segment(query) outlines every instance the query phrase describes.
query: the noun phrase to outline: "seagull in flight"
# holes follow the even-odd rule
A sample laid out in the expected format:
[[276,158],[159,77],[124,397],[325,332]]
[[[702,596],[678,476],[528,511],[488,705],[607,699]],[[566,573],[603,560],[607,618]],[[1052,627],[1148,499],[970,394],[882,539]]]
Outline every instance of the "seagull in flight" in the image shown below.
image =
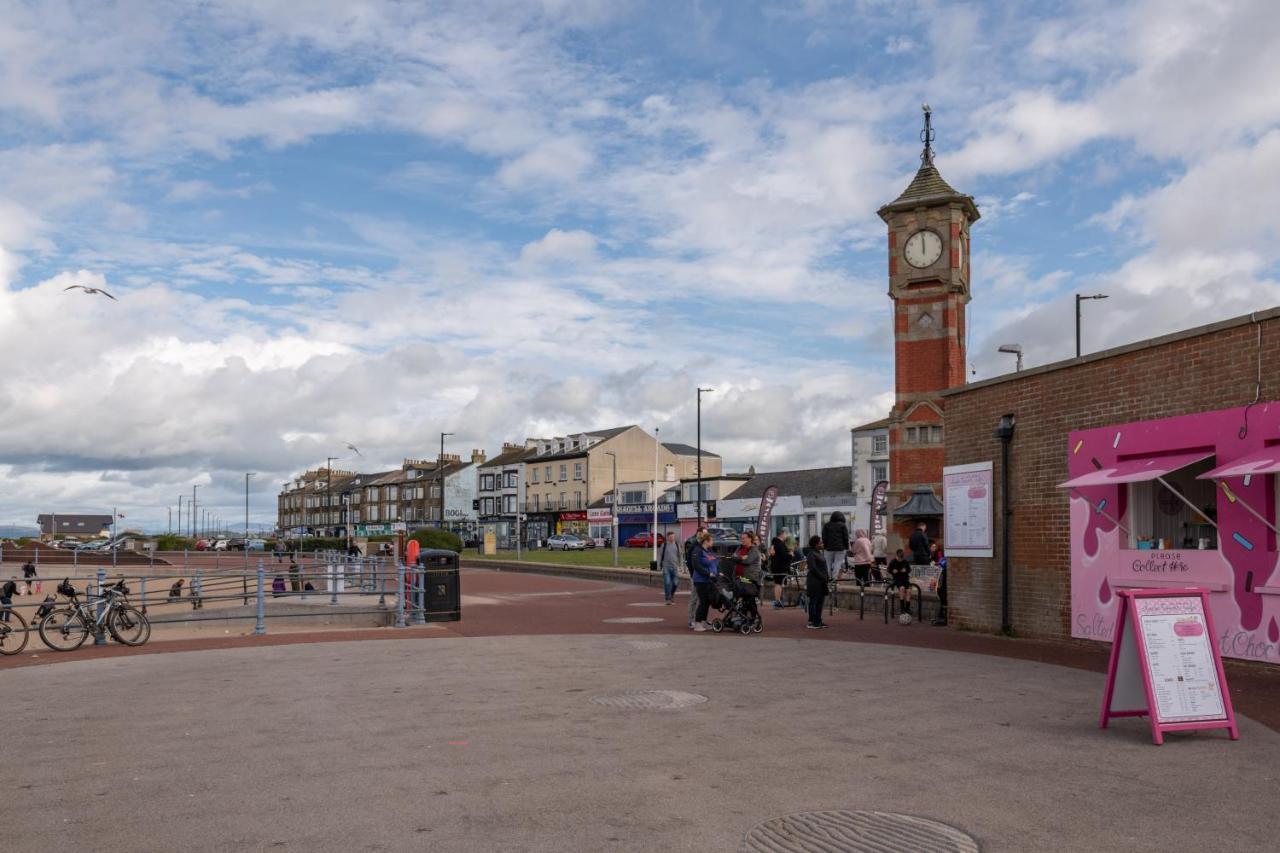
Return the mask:
[[362,456],[361,452],[351,443],[347,441],[346,447],[352,451],[358,456]]
[[82,285],[72,285],[63,289],[66,291],[76,289],[81,290],[85,293],[91,295],[103,295],[115,301],[119,301],[111,294],[103,289]]

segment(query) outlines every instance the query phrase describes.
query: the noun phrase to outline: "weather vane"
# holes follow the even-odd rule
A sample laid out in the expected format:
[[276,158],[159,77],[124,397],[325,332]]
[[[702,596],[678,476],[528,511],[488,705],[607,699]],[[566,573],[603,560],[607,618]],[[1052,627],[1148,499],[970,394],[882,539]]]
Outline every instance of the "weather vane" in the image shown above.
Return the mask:
[[924,146],[921,156],[922,166],[927,167],[933,165],[933,150],[931,144],[935,137],[935,133],[931,125],[931,107],[926,103],[922,105],[922,110],[924,114],[924,126],[920,134],[920,138]]

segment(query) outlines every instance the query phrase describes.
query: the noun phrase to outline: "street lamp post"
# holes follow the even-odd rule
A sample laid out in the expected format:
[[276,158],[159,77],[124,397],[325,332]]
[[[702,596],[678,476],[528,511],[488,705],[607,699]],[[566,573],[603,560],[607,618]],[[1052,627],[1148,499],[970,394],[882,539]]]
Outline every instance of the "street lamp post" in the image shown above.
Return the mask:
[[326,457],[326,495],[325,512],[323,518],[326,527],[331,523],[332,517],[331,490],[331,470],[332,462],[339,457]]
[[703,394],[713,392],[714,389],[697,387],[697,423],[696,430],[697,452],[696,470],[697,508],[697,526],[701,529],[703,522],[702,466],[701,429],[701,398]]
[[[246,472],[245,477],[245,531],[244,535],[247,541],[249,535],[249,489],[250,479],[257,472]],[[248,562],[248,549],[246,545],[245,552],[246,566]]]
[[439,502],[440,510],[439,527],[443,530],[445,519],[445,502],[443,484],[443,462],[445,438],[456,434],[450,432],[440,432],[440,447],[436,469],[436,483],[439,494]]
[[657,486],[658,480],[659,450],[660,441],[659,440],[660,428],[655,427],[655,440],[653,478],[651,486],[652,512],[651,542],[652,546],[652,557],[653,565],[657,566],[658,552],[657,540],[658,530],[658,490]]
[[616,452],[606,450],[604,455],[611,457],[612,467],[612,490],[611,513],[611,527],[612,559],[614,568],[618,566],[618,517],[617,510],[619,498],[617,488],[617,461]]
[[198,485],[193,485],[193,490],[191,500],[188,506],[191,524],[192,534],[193,539],[198,538],[197,517],[195,512],[197,505],[197,493]]
[[177,530],[180,536],[183,534],[184,530],[182,519],[182,513],[183,503],[185,496],[180,495],[178,499],[178,507]]
[[1076,343],[1076,356],[1078,359],[1081,355],[1081,303],[1085,300],[1099,300],[1109,298],[1107,294],[1083,295],[1075,294],[1075,321]]
[[1016,363],[1015,372],[1021,372],[1023,365],[1023,350],[1021,344],[1007,344],[999,346],[997,352],[1016,355]]

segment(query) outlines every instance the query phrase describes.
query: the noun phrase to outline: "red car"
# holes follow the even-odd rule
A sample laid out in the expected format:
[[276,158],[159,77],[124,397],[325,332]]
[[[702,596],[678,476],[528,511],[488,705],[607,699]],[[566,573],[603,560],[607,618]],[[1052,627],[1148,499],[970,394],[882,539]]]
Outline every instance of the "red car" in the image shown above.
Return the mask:
[[[624,546],[630,548],[649,548],[653,547],[653,538],[651,533],[647,532],[642,532],[629,538],[624,542]],[[663,535],[659,534],[657,538],[657,545],[663,545],[665,538]]]
[[198,539],[195,543],[195,548],[199,551],[211,550],[213,543],[211,540],[203,539]]

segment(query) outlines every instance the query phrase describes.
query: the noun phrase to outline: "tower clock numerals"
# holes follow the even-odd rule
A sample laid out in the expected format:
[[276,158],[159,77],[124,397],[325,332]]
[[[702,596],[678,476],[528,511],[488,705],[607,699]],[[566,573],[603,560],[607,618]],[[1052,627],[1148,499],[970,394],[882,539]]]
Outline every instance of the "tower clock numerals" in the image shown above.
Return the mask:
[[942,253],[943,246],[941,238],[935,232],[926,229],[915,232],[906,242],[904,249],[904,256],[908,263],[917,268],[927,267],[936,262]]

